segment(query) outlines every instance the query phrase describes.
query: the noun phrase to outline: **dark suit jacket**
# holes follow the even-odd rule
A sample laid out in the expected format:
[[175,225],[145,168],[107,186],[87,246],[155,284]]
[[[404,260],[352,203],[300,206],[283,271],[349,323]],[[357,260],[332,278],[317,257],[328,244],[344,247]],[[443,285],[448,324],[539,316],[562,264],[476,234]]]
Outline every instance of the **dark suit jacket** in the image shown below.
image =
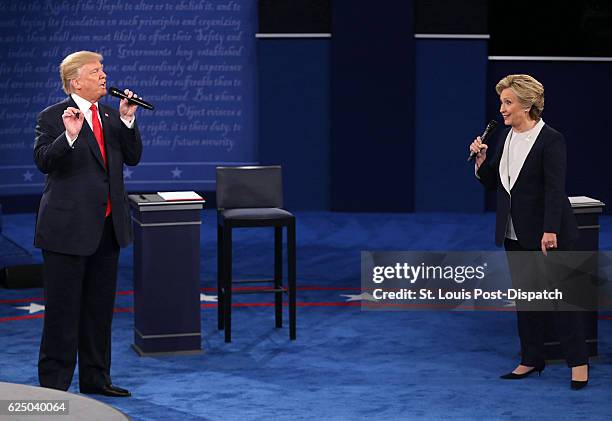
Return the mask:
[[69,97],[63,101],[47,108],[38,115],[34,151],[34,160],[40,171],[46,174],[45,187],[40,201],[34,242],[36,247],[60,253],[85,256],[93,254],[98,247],[104,225],[106,205],[110,193],[112,208],[112,220],[117,240],[121,248],[130,243],[133,237],[128,203],[123,181],[123,164],[135,165],[139,162],[142,151],[142,144],[138,128],[128,129],[120,119],[118,111],[99,103],[99,109],[104,135],[108,169],[105,167],[99,147],[89,124],[85,121],[72,149],[68,144],[62,119],[62,113],[69,106],[78,108],[73,99]]
[[509,196],[500,179],[499,168],[506,137],[510,129],[502,131],[496,152],[483,163],[477,173],[482,183],[489,189],[497,189],[497,205],[495,242],[499,247],[504,242],[508,217],[511,215],[516,235],[520,245],[526,249],[539,249],[543,233],[548,232],[557,233],[559,249],[571,244],[578,236],[577,223],[565,191],[566,163],[566,149],[564,136],[549,126],[544,125],[527,156]]

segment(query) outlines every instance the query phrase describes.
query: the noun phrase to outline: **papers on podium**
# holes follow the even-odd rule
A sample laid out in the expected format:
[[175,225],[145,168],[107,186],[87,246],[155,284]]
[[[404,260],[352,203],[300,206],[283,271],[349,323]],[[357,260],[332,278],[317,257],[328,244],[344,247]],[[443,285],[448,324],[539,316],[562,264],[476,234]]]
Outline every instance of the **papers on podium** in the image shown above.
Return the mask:
[[165,201],[201,201],[204,199],[194,191],[175,191],[171,192],[156,192]]
[[573,207],[585,207],[602,206],[605,204],[604,203],[598,200],[585,196],[576,196],[572,197],[568,197],[570,202]]

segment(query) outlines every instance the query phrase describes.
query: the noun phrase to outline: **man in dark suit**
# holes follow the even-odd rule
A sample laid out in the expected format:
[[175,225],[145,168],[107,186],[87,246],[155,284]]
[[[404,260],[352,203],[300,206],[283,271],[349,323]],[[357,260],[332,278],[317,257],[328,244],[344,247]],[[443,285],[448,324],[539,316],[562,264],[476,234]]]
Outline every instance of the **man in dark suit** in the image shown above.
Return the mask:
[[[37,120],[34,160],[39,170],[46,174],[46,181],[38,212],[34,245],[42,249],[44,264],[43,272],[46,304],[38,367],[40,386],[67,391],[71,383],[78,355],[80,392],[120,397],[130,396],[130,392],[112,384],[110,375],[111,353],[111,328],[115,296],[119,249],[132,241],[131,223],[123,177],[123,165],[136,165],[141,158],[142,144],[135,118],[136,105],[122,99],[118,111],[97,102],[106,94],[106,76],[103,70],[101,54],[81,50],[66,57],[59,67],[64,90],[69,95],[68,99],[42,110]],[[131,98],[134,94],[126,89],[126,95]]]

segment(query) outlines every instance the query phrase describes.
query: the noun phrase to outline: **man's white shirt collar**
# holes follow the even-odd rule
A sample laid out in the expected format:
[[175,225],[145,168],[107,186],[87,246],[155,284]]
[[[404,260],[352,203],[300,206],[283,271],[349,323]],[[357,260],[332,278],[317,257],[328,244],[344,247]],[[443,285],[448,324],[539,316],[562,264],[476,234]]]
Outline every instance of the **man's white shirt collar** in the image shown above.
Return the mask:
[[[90,111],[90,106],[91,108],[92,103],[81,97],[77,94],[72,92],[71,96],[72,98],[76,103],[78,107],[81,111],[85,113],[85,112]],[[96,108],[99,110],[98,102],[95,102]]]

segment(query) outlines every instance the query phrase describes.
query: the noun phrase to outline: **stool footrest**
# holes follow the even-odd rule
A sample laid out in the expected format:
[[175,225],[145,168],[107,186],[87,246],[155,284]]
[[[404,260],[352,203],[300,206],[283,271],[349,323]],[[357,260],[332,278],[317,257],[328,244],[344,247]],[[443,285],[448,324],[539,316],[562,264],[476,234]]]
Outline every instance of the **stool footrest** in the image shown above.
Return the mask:
[[244,279],[246,280],[232,280],[232,284],[238,284],[257,283],[272,283],[276,281],[273,279],[269,279],[257,280],[259,279],[248,280]]
[[232,294],[247,294],[268,293],[287,292],[287,288],[257,288],[259,289],[245,290],[233,290],[232,288]]

